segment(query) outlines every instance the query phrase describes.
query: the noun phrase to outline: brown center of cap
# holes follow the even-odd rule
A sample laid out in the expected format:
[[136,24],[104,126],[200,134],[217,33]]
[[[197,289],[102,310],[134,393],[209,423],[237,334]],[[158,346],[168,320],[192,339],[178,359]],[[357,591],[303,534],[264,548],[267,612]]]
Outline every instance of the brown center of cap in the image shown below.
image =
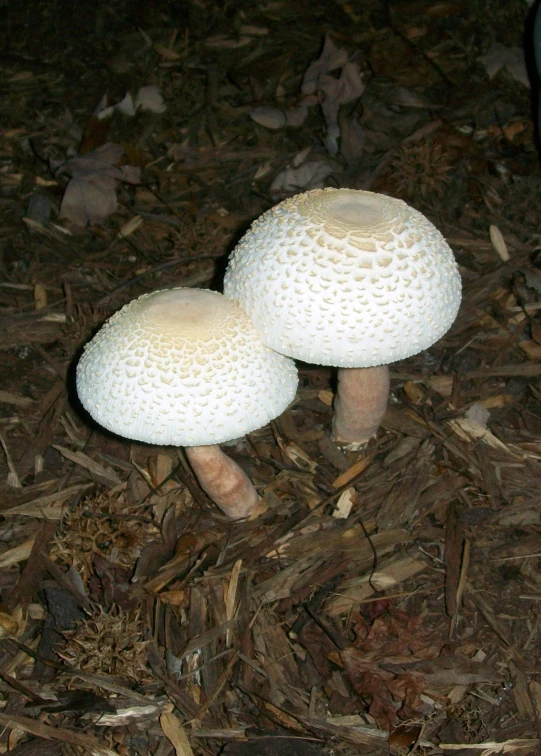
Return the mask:
[[208,291],[180,289],[173,289],[169,291],[157,292],[139,301],[141,321],[149,331],[157,332],[161,334],[173,334],[177,337],[196,337],[200,340],[207,340],[215,337],[219,329],[220,322],[231,316],[232,304],[216,293]]
[[356,230],[361,223],[364,227],[372,225],[378,225],[383,219],[381,204],[368,195],[356,195],[352,194],[340,195],[337,193],[330,196],[328,207],[330,214],[339,222],[347,226],[349,225]]

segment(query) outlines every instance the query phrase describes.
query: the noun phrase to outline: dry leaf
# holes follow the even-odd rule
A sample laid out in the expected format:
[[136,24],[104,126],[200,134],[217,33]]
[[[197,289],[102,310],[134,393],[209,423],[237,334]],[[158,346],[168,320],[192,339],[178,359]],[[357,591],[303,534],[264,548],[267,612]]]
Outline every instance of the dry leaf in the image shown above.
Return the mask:
[[320,76],[328,73],[339,68],[347,63],[348,55],[344,49],[340,49],[336,47],[328,35],[325,39],[323,50],[320,57],[316,61],[312,62],[304,74],[301,89],[303,95],[314,94],[317,90]]
[[[353,688],[361,697],[370,699],[369,712],[383,728],[390,730],[398,716],[407,717],[414,713],[420,704],[420,696],[427,684],[425,677],[412,673],[407,669],[391,670],[393,659],[405,666],[410,662],[421,662],[439,657],[442,642],[432,630],[424,626],[422,618],[397,609],[387,601],[383,600],[370,606],[370,610],[375,616],[371,624],[359,614],[355,629],[357,639],[354,644],[341,651],[340,658]],[[396,701],[402,703],[397,712]]]
[[140,88],[135,98],[135,110],[139,109],[159,114],[165,112],[167,108],[165,104],[159,88],[157,85],[149,85],[144,87]]
[[498,42],[494,42],[485,55],[479,57],[478,60],[483,64],[490,80],[502,69],[506,69],[512,78],[529,88],[530,83],[525,63],[523,49],[519,47],[508,47]]
[[191,747],[187,736],[184,729],[176,716],[169,712],[164,712],[160,717],[160,723],[163,731],[174,747],[176,752],[177,756],[193,756],[193,751]]
[[323,75],[319,78],[318,91],[320,95],[322,111],[326,122],[326,132],[325,145],[331,155],[336,155],[338,151],[338,139],[340,135],[340,130],[338,122],[338,113],[341,106],[359,98],[363,92],[365,87],[358,63],[346,62],[338,79],[328,75]]
[[162,113],[166,111],[167,107],[164,102],[163,97],[157,85],[150,85],[141,87],[134,98],[130,92],[127,92],[123,99],[114,105],[107,106],[107,97],[105,94],[92,115],[100,121],[111,118],[115,111],[119,112],[128,117],[134,117],[139,109],[140,110],[157,113]]
[[261,106],[253,109],[250,113],[250,117],[257,123],[267,128],[275,130],[288,126],[297,127],[301,126],[304,122],[308,113],[308,106],[301,105],[296,108],[288,110],[280,109],[272,107]]
[[116,187],[117,182],[136,184],[140,182],[140,169],[133,166],[118,166],[125,149],[120,144],[108,143],[85,155],[70,159],[58,167],[55,173],[57,177],[68,176],[70,179],[65,191],[58,218],[64,218],[75,225],[84,228],[87,224],[102,224],[117,208]]
[[275,177],[270,187],[270,192],[275,195],[278,194],[290,194],[316,188],[323,188],[325,179],[334,171],[333,167],[325,161],[308,161],[299,167],[295,168],[288,166]]

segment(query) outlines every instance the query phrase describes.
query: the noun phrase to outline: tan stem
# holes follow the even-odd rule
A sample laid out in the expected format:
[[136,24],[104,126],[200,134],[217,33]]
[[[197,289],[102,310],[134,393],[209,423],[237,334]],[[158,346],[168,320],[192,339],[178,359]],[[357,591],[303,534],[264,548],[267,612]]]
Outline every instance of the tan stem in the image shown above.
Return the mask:
[[209,496],[226,515],[233,519],[244,519],[258,512],[261,501],[251,481],[238,464],[224,454],[218,445],[189,447],[185,450],[191,466],[199,481],[201,486]]
[[369,441],[376,434],[385,413],[388,402],[390,383],[388,366],[380,366],[365,368],[341,368],[338,372],[338,389],[334,404],[333,436],[338,443],[362,445]]

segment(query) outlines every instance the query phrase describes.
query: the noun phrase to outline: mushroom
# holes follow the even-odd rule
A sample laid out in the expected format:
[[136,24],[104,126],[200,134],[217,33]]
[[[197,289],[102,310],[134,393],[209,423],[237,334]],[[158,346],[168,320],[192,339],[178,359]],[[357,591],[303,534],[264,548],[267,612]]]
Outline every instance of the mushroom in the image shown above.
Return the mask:
[[84,407],[96,422],[120,436],[152,444],[183,446],[202,487],[225,514],[234,519],[242,519],[259,512],[262,506],[255,488],[241,468],[221,451],[218,444],[235,439],[264,425],[284,411],[294,398],[298,380],[294,362],[264,346],[250,321],[238,305],[213,291],[182,288],[147,293],[131,302],[111,317],[86,347],[77,367],[76,376],[77,392]]
[[336,441],[361,448],[376,433],[386,409],[389,391],[389,363],[414,355],[429,347],[449,329],[455,319],[461,299],[461,281],[454,255],[440,232],[426,217],[400,200],[372,192],[348,189],[317,189],[288,198],[259,217],[234,249],[225,275],[224,294],[239,303],[255,325],[265,345],[282,354],[311,363],[339,367],[333,433]]

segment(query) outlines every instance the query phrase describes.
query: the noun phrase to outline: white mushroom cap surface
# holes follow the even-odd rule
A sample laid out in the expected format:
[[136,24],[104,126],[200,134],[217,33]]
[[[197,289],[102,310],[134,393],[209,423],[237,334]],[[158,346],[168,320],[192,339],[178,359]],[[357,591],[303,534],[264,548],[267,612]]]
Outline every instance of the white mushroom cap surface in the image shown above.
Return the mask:
[[255,221],[233,252],[225,277],[224,292],[227,297],[237,301],[252,320],[265,344],[280,353],[312,363],[344,367],[368,367],[386,364],[415,354],[429,347],[449,329],[456,317],[461,298],[461,279],[452,251],[441,234],[427,218],[401,200],[366,191],[343,189],[316,189],[287,199],[265,213]]
[[192,446],[216,444],[236,438],[261,427],[284,411],[295,396],[298,379],[293,361],[272,351],[263,345],[254,327],[239,306],[218,293],[207,290],[177,288],[146,294],[128,304],[111,317],[86,347],[77,367],[76,381],[79,398],[90,415],[102,426],[124,437],[154,444]]

